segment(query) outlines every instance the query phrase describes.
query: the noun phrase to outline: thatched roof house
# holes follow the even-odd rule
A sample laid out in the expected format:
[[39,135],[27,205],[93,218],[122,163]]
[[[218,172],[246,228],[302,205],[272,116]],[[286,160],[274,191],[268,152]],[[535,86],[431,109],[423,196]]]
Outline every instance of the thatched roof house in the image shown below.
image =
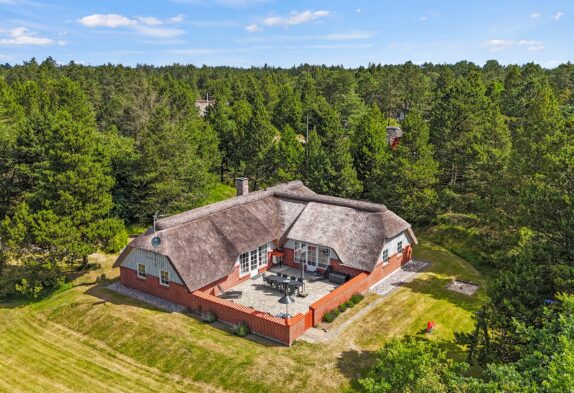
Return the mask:
[[242,179],[237,197],[159,220],[156,225],[156,236],[161,237],[161,246],[154,250],[150,241],[154,235],[152,230],[135,238],[117,260],[115,266],[119,266],[127,255],[134,249],[154,251],[168,259],[187,288],[192,291],[209,284],[230,274],[237,262],[239,255],[271,242],[277,247],[282,247],[288,239],[307,242],[327,247],[335,252],[340,263],[351,268],[369,272],[373,270],[387,241],[402,233],[406,233],[411,243],[417,242],[409,224],[383,205],[316,194],[299,181],[282,184],[263,190],[249,193],[246,187],[246,179]]

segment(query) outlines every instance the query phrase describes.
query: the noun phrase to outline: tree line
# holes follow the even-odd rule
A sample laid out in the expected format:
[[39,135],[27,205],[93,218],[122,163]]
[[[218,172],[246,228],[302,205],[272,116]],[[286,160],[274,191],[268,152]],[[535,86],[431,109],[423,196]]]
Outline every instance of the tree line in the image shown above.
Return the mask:
[[[535,64],[503,66],[493,60],[480,67],[472,63],[379,65],[355,68],[302,65],[288,69],[265,67],[247,69],[182,65],[125,67],[120,65],[86,66],[73,63],[58,66],[50,57],[40,64],[33,59],[20,65],[0,67],[0,295],[38,295],[61,284],[67,271],[83,266],[88,255],[96,250],[119,251],[127,241],[126,224],[148,225],[155,210],[170,214],[202,205],[217,182],[231,184],[236,175],[248,176],[254,189],[300,178],[316,192],[383,203],[419,228],[440,228],[444,236],[461,236],[468,246],[468,257],[481,268],[493,272],[489,303],[477,314],[477,331],[457,338],[471,349],[473,360],[483,365],[520,362],[529,341],[515,326],[542,330],[549,319],[548,304],[562,304],[559,293],[571,293],[574,282],[574,65],[567,63],[549,71]],[[386,126],[399,125],[405,133],[395,151],[386,143]],[[201,118],[194,101],[208,95],[215,101]]]

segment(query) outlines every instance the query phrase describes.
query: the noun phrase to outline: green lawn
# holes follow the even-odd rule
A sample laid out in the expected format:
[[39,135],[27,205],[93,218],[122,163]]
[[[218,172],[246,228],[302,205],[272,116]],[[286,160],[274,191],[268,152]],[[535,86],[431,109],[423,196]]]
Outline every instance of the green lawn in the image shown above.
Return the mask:
[[[89,272],[75,281],[72,288],[35,303],[0,303],[0,390],[9,392],[124,391],[128,392],[168,390],[179,391],[302,392],[354,390],[353,380],[372,362],[376,349],[392,336],[420,333],[430,318],[438,324],[430,339],[437,340],[455,357],[461,356],[460,348],[452,343],[453,331],[470,329],[472,325],[471,314],[485,300],[484,279],[467,262],[435,245],[425,243],[415,248],[415,257],[433,262],[426,272],[382,301],[363,318],[356,321],[334,341],[326,344],[297,343],[289,349],[255,337],[239,338],[222,325],[207,325],[190,316],[166,313],[109,291],[95,278],[104,273],[111,279],[116,279],[118,272],[110,268],[115,256],[97,255],[93,257],[102,267]],[[477,296],[469,297],[447,291],[444,287],[454,276],[483,284]],[[355,311],[340,316],[336,323],[341,323]],[[375,296],[367,296],[361,307],[374,300]]]

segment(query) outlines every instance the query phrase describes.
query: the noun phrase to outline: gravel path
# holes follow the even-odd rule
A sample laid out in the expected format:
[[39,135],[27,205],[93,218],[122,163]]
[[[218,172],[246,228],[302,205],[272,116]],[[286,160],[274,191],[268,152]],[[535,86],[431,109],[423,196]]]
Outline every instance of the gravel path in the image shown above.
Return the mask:
[[121,294],[135,299],[149,304],[155,307],[168,312],[181,312],[185,311],[185,307],[157,297],[150,295],[144,293],[133,289],[128,288],[124,286],[119,282],[115,282],[106,287],[113,291]]
[[386,295],[388,292],[404,283],[410,282],[419,271],[427,267],[429,263],[416,260],[413,259],[392,274],[385,278],[369,291],[380,295]]

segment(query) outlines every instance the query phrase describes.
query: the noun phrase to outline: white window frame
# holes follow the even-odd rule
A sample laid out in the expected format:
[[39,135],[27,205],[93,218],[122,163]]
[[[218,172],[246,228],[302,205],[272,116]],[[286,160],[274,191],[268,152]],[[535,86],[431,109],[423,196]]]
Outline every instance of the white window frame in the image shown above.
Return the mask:
[[240,269],[240,273],[241,275],[248,274],[250,271],[250,254],[251,253],[247,252],[242,254],[239,257]]
[[382,254],[383,264],[384,265],[388,264],[389,262],[389,253],[388,249],[384,249]]
[[[164,270],[160,270],[159,277],[160,286],[161,285],[167,287],[169,286],[169,271]],[[163,273],[165,273],[167,277],[168,278],[164,280]]]
[[250,272],[258,269],[258,250],[257,248],[255,249],[250,251],[250,266],[249,270]]
[[295,243],[294,254],[294,261],[299,264],[305,264],[307,260],[307,244],[305,243],[296,241]]
[[308,266],[317,267],[318,261],[317,254],[318,248],[319,247],[313,244],[307,244],[307,264]]
[[[142,263],[138,263],[137,268],[137,277],[142,279],[146,279],[146,265]],[[143,276],[140,272],[140,267],[142,267],[143,265]]]
[[317,259],[318,267],[323,269],[327,269],[330,264],[330,250],[328,247],[324,247],[318,246],[317,249]]
[[259,261],[258,267],[263,267],[267,265],[268,263],[268,246],[266,245],[262,246],[258,247]]
[[403,241],[401,240],[402,241],[398,241],[397,246],[397,253],[402,253],[403,249]]

